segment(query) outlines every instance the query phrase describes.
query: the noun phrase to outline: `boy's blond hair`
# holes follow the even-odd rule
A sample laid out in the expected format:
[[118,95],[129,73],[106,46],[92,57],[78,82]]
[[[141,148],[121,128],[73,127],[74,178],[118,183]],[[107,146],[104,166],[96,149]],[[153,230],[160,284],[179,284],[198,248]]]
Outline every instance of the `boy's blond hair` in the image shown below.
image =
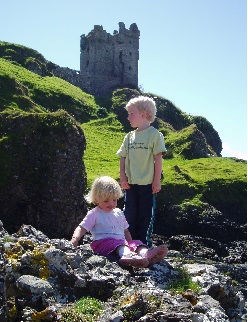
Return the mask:
[[146,112],[147,118],[151,123],[155,120],[157,110],[155,101],[152,98],[144,96],[139,96],[128,100],[130,101],[126,104],[125,108],[128,112],[129,107],[134,106],[141,112]]
[[103,176],[96,178],[93,183],[91,189],[84,199],[90,203],[92,203],[96,205],[100,202],[109,199],[118,199],[122,197],[123,193],[119,184],[116,180],[108,176]]

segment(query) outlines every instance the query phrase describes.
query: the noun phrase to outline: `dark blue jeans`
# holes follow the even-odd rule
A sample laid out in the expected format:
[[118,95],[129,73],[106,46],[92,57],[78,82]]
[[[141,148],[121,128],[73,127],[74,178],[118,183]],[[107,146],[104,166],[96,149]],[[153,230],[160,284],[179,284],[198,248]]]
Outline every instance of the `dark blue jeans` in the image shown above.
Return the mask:
[[130,185],[130,189],[126,190],[125,197],[124,214],[129,225],[129,230],[131,234],[133,239],[141,240],[145,244],[151,247],[151,240],[152,228],[154,219],[153,202],[152,185],[151,184],[147,185]]

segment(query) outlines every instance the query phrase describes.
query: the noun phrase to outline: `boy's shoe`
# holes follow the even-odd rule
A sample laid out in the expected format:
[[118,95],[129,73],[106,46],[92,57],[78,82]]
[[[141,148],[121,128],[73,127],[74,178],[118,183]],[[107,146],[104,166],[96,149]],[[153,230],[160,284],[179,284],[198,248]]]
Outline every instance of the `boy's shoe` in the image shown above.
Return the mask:
[[168,251],[168,249],[166,245],[161,245],[159,246],[158,246],[148,250],[146,254],[146,258],[147,258],[149,262],[149,266],[150,266],[163,260],[166,255],[167,255]]
[[148,258],[144,258],[138,255],[131,255],[130,253],[130,255],[120,258],[119,263],[120,264],[124,266],[130,266],[140,268],[145,268],[149,266],[150,265],[149,262]]

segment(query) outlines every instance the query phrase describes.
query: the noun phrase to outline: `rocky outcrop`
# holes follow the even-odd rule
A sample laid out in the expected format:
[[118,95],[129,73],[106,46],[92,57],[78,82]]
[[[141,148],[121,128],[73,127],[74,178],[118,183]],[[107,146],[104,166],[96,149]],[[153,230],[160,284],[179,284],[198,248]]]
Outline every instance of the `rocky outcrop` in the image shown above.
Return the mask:
[[[80,246],[75,249],[67,239],[50,239],[40,231],[29,225],[23,225],[18,232],[10,235],[1,226],[0,237],[1,256],[0,261],[0,277],[2,294],[0,298],[0,321],[90,321],[82,319],[76,313],[73,319],[73,303],[80,298],[89,297],[96,298],[101,302],[102,310],[94,320],[99,322],[136,321],[176,321],[180,322],[193,321],[219,322],[236,321],[240,322],[245,321],[245,296],[238,282],[233,282],[232,278],[218,268],[219,262],[204,262],[203,258],[188,261],[186,256],[182,252],[171,249],[167,259],[146,269],[128,269],[119,266],[115,260],[93,254],[88,243],[92,240],[87,234]],[[198,290],[187,289],[176,292],[171,288],[172,282],[178,279],[183,268],[191,280],[198,285]],[[69,320],[62,319],[66,311],[71,316]],[[159,243],[159,237],[154,241]]]
[[177,137],[175,138],[173,143],[168,143],[168,149],[174,151],[172,152],[184,158],[189,160],[209,157],[212,156],[216,156],[216,154],[213,150],[208,144],[206,138],[203,133],[199,130],[195,124],[193,124],[183,129],[177,133]]
[[[157,214],[155,224],[155,231],[159,234],[167,236],[178,234],[189,234],[206,238],[211,238],[226,242],[228,241],[241,240],[246,240],[246,235],[247,229],[245,218],[243,218],[242,223],[235,220],[235,216],[232,218],[226,218],[221,211],[210,205],[206,204],[205,208],[201,210],[197,207],[193,207],[186,210],[182,210],[177,205],[161,207],[157,210]],[[164,197],[159,195],[159,204],[164,203],[162,199]]]
[[0,217],[8,231],[13,232],[20,228],[21,224],[31,224],[42,230],[51,237],[70,236],[75,227],[86,212],[85,202],[83,197],[86,177],[82,159],[86,143],[83,132],[73,118],[63,110],[55,113],[1,113],[0,118],[1,183],[0,190]]
[[197,126],[198,130],[202,132],[205,138],[207,143],[212,149],[216,153],[217,157],[221,155],[222,147],[222,142],[217,131],[213,127],[211,123],[205,118],[200,116],[192,116],[182,111],[177,107],[170,101],[162,97],[157,96],[159,97],[155,97],[158,110],[157,116],[166,122],[172,125],[175,130],[179,131],[193,124]]

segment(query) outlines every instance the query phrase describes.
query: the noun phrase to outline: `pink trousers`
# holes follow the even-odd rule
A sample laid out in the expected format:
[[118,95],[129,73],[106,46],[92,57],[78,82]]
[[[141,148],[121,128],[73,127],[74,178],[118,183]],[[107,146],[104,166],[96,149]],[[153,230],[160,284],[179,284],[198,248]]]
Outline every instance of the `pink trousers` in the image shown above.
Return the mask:
[[115,251],[118,246],[128,246],[131,251],[135,251],[136,250],[138,246],[142,245],[146,246],[142,241],[138,240],[133,240],[128,242],[128,241],[120,239],[108,238],[104,238],[106,239],[96,240],[91,243],[91,247],[94,252],[95,253],[104,256],[106,256]]

